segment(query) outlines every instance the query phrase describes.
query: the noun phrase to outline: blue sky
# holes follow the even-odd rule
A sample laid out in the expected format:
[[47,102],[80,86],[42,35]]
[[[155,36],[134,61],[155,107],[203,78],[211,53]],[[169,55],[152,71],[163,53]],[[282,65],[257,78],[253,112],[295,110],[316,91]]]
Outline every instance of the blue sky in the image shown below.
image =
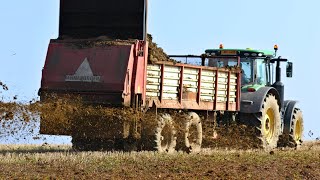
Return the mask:
[[[294,63],[294,77],[290,79],[284,79],[286,99],[292,99],[299,100],[300,106],[304,113],[306,139],[310,130],[314,133],[314,138],[320,136],[320,124],[317,107],[320,97],[317,93],[319,87],[318,83],[320,62],[318,58],[320,35],[320,10],[320,1],[314,0],[299,1],[295,0],[283,0],[279,1],[273,0],[264,1],[244,0],[240,1],[234,0],[225,0],[221,1],[203,0],[193,1],[187,0],[149,0],[148,32],[152,34],[155,41],[169,54],[202,54],[205,49],[217,48],[221,42],[227,48],[243,48],[272,49],[274,44],[279,44],[279,55],[288,59]],[[37,97],[37,92],[40,85],[41,72],[44,62],[49,40],[58,36],[59,10],[59,0],[33,0],[25,1],[11,0],[1,2],[0,9],[0,20],[2,24],[0,30],[0,51],[1,59],[0,80],[9,85],[10,91],[0,94],[2,98],[9,100],[14,95],[18,95],[19,100],[27,100]]]

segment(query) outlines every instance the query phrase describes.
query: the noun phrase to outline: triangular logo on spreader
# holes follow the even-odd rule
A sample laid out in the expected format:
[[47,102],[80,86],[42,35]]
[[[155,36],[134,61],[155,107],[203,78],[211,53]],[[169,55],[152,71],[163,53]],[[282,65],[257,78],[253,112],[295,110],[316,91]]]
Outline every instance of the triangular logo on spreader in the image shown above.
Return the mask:
[[100,76],[94,76],[87,57],[84,60],[77,70],[74,75],[67,75],[65,81],[74,82],[100,82],[101,78]]
[[79,67],[74,75],[79,76],[93,76],[93,73],[90,66],[89,62],[87,58],[85,58],[85,59]]

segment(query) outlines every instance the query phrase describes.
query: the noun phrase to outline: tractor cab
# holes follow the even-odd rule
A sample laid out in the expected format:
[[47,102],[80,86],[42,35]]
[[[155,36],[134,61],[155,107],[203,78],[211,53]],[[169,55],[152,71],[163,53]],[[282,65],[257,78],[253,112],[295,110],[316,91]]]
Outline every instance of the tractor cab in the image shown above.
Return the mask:
[[[278,48],[279,47],[275,46],[275,51],[262,50],[244,49],[225,49],[221,44],[219,49],[210,49],[206,50],[202,63],[202,65],[206,66],[217,67],[240,67],[242,70],[241,82],[243,91],[255,91],[261,87],[270,86],[275,83],[274,68],[275,62],[282,61],[287,61],[286,59],[275,58]],[[288,61],[287,67],[287,77],[292,77],[292,63]]]

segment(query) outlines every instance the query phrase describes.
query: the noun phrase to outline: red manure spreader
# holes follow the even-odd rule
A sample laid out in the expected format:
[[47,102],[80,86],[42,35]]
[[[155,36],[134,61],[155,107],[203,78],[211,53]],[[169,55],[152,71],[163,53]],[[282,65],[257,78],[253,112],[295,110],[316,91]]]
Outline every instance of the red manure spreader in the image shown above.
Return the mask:
[[[86,118],[85,123],[72,119],[72,126],[62,125],[53,119],[41,117],[41,134],[64,135],[71,135],[74,148],[83,150],[100,148],[126,150],[156,150],[160,152],[172,152],[180,149],[195,152],[200,151],[204,141],[215,141],[219,136],[215,129],[222,125],[235,122],[244,124],[254,129],[256,137],[261,147],[267,149],[277,148],[280,139],[286,143],[298,146],[302,143],[303,125],[302,113],[293,100],[284,100],[284,86],[281,80],[281,72],[280,63],[288,60],[276,57],[278,46],[274,47],[275,51],[244,49],[225,49],[222,44],[218,49],[208,49],[201,55],[173,55],[169,58],[156,61],[150,61],[150,41],[148,41],[147,28],[148,0],[93,0],[89,1],[81,0],[60,0],[60,11],[59,37],[50,41],[42,75],[41,86],[39,93],[42,102],[46,102],[52,94],[58,97],[64,97],[68,95],[80,97],[84,104],[89,106],[122,111],[133,111],[136,116],[128,117],[124,115],[117,115],[109,118],[101,114]],[[287,61],[287,76],[292,77],[292,63]],[[181,62],[176,60],[183,58],[188,60]]]

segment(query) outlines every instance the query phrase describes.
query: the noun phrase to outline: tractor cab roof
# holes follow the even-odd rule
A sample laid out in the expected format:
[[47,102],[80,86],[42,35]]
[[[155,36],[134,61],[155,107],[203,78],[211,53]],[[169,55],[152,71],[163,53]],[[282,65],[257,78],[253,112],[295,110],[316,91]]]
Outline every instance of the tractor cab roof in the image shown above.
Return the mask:
[[224,56],[239,56],[242,58],[248,57],[255,58],[263,58],[270,57],[270,58],[274,57],[275,54],[274,51],[264,50],[243,49],[242,49],[209,49],[205,51],[206,56],[210,57],[214,57],[219,56],[219,57]]

